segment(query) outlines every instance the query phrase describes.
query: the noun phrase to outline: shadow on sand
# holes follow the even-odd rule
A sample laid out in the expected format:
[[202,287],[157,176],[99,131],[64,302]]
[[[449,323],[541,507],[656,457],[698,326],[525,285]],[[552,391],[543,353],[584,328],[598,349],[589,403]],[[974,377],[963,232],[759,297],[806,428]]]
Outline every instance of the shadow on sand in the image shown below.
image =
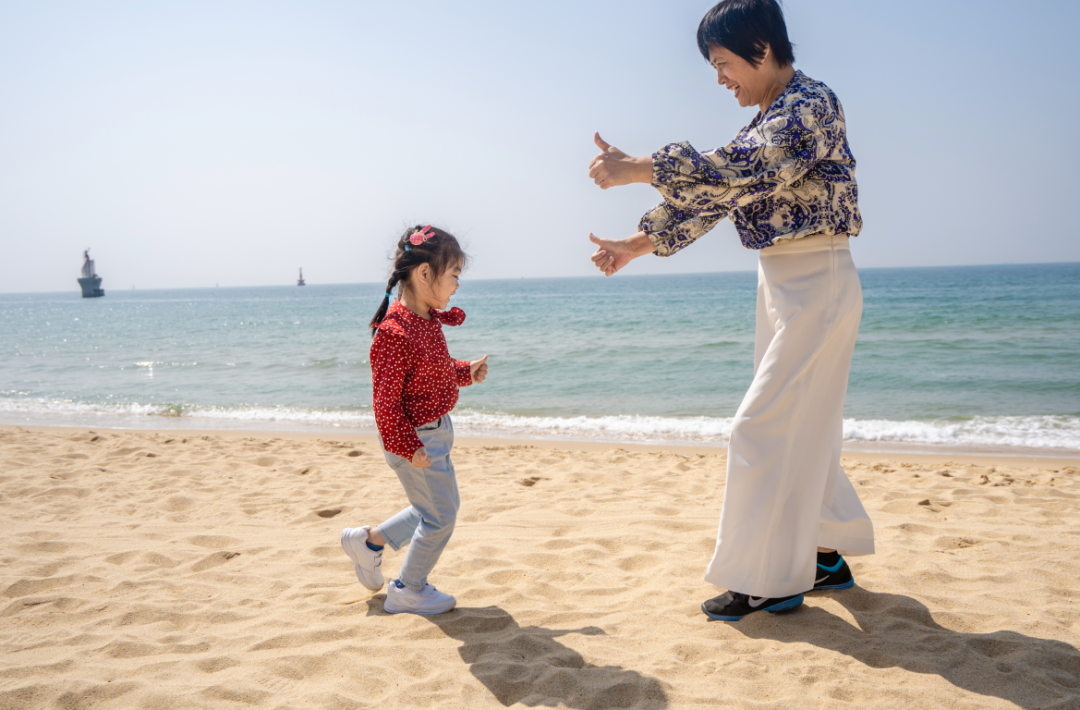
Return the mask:
[[[458,608],[446,614],[424,617],[449,637],[461,642],[459,653],[473,675],[506,707],[518,703],[531,707],[563,705],[584,710],[605,710],[609,708],[633,708],[639,710],[659,710],[668,707],[667,695],[659,680],[616,666],[598,666],[586,663],[580,654],[554,639],[567,634],[604,635],[604,631],[596,627],[568,630],[521,627],[509,613],[497,606],[478,608]],[[381,613],[381,604],[372,600],[371,611]]]
[[938,675],[958,688],[981,695],[997,697],[1029,710],[1052,708],[1080,708],[1080,651],[1067,643],[1027,636],[1016,632],[968,633],[946,629],[935,622],[926,606],[913,598],[901,595],[871,592],[856,587],[828,594],[852,614],[857,626],[820,608],[806,605],[782,616],[785,623],[757,624],[748,619],[732,626],[750,638],[766,638],[782,642],[803,642],[849,656],[873,668],[897,667],[911,672]]

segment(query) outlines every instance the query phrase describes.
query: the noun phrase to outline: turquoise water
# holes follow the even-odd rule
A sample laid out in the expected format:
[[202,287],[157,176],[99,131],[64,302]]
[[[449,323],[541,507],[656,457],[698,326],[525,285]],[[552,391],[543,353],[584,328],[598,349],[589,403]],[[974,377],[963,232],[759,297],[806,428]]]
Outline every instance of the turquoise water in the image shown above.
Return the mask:
[[[0,423],[373,432],[367,323],[383,290],[377,283],[162,291],[111,291],[102,299],[80,299],[77,293],[0,295]],[[462,434],[704,444],[724,444],[734,412],[752,376],[754,272],[689,275],[482,281],[465,280],[453,302],[469,314],[463,327],[445,329],[452,353],[463,360],[490,354],[489,382],[463,390],[454,421]],[[889,450],[903,448],[1080,454],[1080,264],[861,270],[865,307],[845,412],[845,436],[851,446]]]

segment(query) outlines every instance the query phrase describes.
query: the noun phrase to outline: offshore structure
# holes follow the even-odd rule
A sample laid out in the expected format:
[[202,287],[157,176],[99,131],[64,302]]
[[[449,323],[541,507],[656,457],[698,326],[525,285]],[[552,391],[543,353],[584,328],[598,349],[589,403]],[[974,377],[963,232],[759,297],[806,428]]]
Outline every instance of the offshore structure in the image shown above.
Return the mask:
[[82,298],[88,298],[101,297],[105,295],[104,290],[100,288],[103,279],[96,274],[95,261],[89,258],[89,249],[84,251],[84,263],[82,267],[82,277],[77,280],[82,290]]
[[299,273],[299,277],[297,282],[297,286],[304,286],[307,284],[306,283],[303,277],[302,271],[302,267],[300,267]]

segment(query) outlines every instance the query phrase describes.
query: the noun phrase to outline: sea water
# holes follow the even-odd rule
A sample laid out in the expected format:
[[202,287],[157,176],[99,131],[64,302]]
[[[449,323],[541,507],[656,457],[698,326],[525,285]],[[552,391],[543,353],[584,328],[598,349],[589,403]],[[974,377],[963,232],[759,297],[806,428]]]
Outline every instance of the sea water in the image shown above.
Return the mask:
[[[381,283],[147,291],[110,291],[104,299],[80,299],[78,292],[0,296],[0,423],[108,427],[372,432],[368,322],[384,292]],[[463,360],[490,355],[489,381],[462,390],[454,421],[461,435],[712,445],[725,444],[735,411],[752,378],[756,273],[735,272],[687,275],[472,281],[466,276],[452,303],[469,314],[463,327],[444,328],[452,355]],[[1080,456],[1080,264],[860,270],[866,302],[846,401],[844,434],[848,447],[881,450],[993,451],[1006,453]]]

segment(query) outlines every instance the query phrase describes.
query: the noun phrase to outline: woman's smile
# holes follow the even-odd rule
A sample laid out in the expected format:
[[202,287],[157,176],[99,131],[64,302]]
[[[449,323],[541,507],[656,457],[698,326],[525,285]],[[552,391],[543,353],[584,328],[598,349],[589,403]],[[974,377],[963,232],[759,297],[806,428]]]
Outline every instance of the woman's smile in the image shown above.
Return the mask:
[[725,48],[713,45],[709,47],[709,58],[711,64],[717,72],[717,82],[732,92],[741,107],[759,105],[760,111],[765,112],[771,103],[782,91],[794,75],[794,69],[789,65],[781,67],[771,57],[771,47],[764,47],[765,56],[760,63],[753,63]]

